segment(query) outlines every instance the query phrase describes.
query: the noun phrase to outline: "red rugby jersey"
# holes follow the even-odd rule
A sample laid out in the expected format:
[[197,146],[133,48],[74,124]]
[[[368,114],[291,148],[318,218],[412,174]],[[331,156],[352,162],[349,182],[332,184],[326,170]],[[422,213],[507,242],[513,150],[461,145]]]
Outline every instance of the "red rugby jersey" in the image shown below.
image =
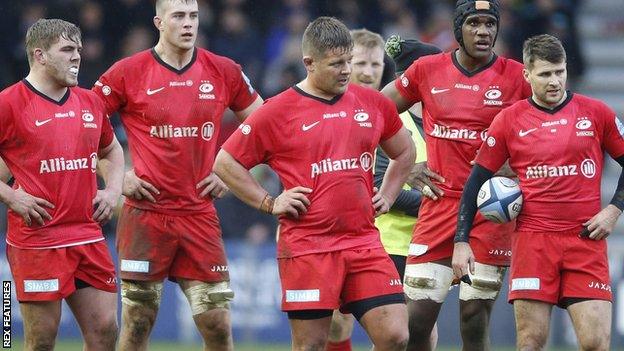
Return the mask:
[[222,147],[245,167],[250,168],[260,163],[267,163],[279,176],[286,190],[300,185],[314,190],[308,197],[311,202],[307,213],[298,219],[282,216],[280,220],[280,236],[278,244],[278,258],[291,257],[312,253],[326,252],[352,248],[372,248],[381,247],[378,231],[374,225],[374,210],[371,202],[373,183],[372,172],[374,151],[381,139],[385,140],[397,133],[402,126],[394,105],[377,91],[350,84],[346,92],[330,100],[324,100],[307,94],[297,87],[291,88],[267,101],[262,107],[252,114],[226,142]]
[[427,147],[427,163],[429,168],[444,177],[447,182],[436,184],[445,192],[445,196],[459,198],[472,167],[470,163],[475,158],[477,150],[485,139],[489,125],[496,114],[502,109],[518,101],[531,95],[530,87],[523,77],[521,64],[513,60],[495,56],[491,63],[474,72],[468,72],[460,66],[453,52],[422,57],[413,63],[403,75],[396,80],[395,85],[401,95],[412,103],[423,102],[423,122]]
[[517,226],[518,231],[560,231],[577,229],[600,210],[600,190],[604,150],[615,158],[624,155],[624,128],[613,111],[600,101],[568,92],[568,98],[553,111],[537,106],[531,99],[523,100],[504,110],[496,117],[490,128],[486,142],[482,146],[475,162],[492,171],[496,170],[509,158],[511,167],[519,177],[523,198],[523,207],[518,217]]
[[102,101],[91,91],[80,88],[69,88],[59,103],[44,95],[24,80],[0,92],[0,153],[15,178],[15,185],[33,196],[45,199],[54,205],[55,209],[45,208],[53,219],[40,226],[34,221],[29,228],[20,216],[9,210],[8,221],[7,243],[20,248],[46,248],[70,246],[103,240],[101,228],[92,218],[94,210],[92,203],[97,191],[96,176],[97,154],[99,149],[110,145],[114,136],[110,121],[106,118]]
[[126,202],[135,207],[170,214],[184,214],[215,211],[210,197],[200,198],[201,189],[196,189],[196,184],[211,173],[213,166],[217,140],[220,130],[222,115],[227,107],[235,111],[244,110],[257,98],[257,94],[237,64],[227,58],[196,48],[190,63],[179,71],[160,59],[153,49],[141,52],[114,64],[96,83],[93,90],[105,100],[108,115],[118,110],[128,137],[130,152],[135,172],[138,176],[154,185],[160,192],[155,203],[127,198]]

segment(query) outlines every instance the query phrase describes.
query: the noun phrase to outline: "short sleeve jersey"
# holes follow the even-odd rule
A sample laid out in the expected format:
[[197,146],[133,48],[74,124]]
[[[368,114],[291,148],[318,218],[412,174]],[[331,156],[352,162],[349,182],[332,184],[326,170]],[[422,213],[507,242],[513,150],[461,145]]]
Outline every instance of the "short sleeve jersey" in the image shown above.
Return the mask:
[[108,115],[118,110],[128,138],[131,157],[136,175],[154,185],[160,192],[154,203],[126,198],[127,203],[135,207],[170,214],[215,213],[210,197],[200,197],[201,190],[195,186],[212,171],[217,140],[220,130],[223,113],[228,108],[237,111],[245,109],[256,99],[257,95],[239,66],[229,59],[196,47],[190,64],[178,70],[163,62],[153,49],[141,52],[118,62],[100,77],[93,89],[105,102]]
[[280,217],[280,235],[278,243],[278,258],[292,257],[312,253],[328,252],[346,249],[360,249],[381,247],[378,230],[374,226],[374,211],[371,200],[373,193],[373,156],[378,143],[396,134],[403,125],[392,102],[376,91],[350,84],[345,93],[330,100],[325,100],[309,95],[297,87],[291,88],[267,101],[262,107],[252,114],[224,144],[222,148],[248,169],[260,163],[266,163],[278,174],[285,189],[301,186],[311,188],[313,193],[307,195],[311,202],[307,212],[298,219],[284,216]]
[[7,243],[18,248],[50,248],[77,245],[103,240],[101,228],[92,218],[94,210],[92,203],[97,191],[96,170],[99,149],[106,147],[113,141],[114,135],[110,121],[106,118],[102,101],[91,91],[79,88],[69,88],[63,98],[57,102],[38,91],[24,80],[0,92],[0,155],[6,163],[15,179],[14,188],[18,187],[33,196],[44,199],[53,204],[54,208],[44,208],[53,218],[40,226],[34,222],[29,228],[20,216],[9,209]]
[[427,161],[428,167],[445,178],[445,183],[436,184],[444,191],[445,196],[459,198],[471,169],[471,161],[475,158],[477,150],[485,139],[490,123],[499,111],[521,99],[529,97],[531,93],[530,87],[523,77],[521,64],[513,60],[495,56],[489,64],[474,72],[468,72],[457,62],[454,52],[425,56],[417,60],[394,82],[398,92],[411,103],[422,102],[425,139],[427,146]]
[[481,148],[476,163],[494,172],[508,157],[510,165],[519,177],[523,198],[523,207],[518,218],[517,227],[518,231],[563,231],[577,229],[600,210],[600,189],[603,166],[603,155],[605,151],[615,158],[624,155],[624,127],[617,118],[614,112],[601,102],[581,95],[568,93],[568,97],[561,105],[552,110],[542,108],[530,99],[524,100],[501,112],[495,119],[489,131],[489,136]]

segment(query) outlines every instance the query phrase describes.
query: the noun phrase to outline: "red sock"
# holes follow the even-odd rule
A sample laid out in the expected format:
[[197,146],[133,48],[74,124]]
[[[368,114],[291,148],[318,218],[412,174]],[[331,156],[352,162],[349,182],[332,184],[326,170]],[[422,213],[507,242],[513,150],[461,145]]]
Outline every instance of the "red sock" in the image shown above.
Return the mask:
[[337,342],[328,341],[326,346],[325,351],[352,351],[351,343],[351,339],[350,338],[343,341]]

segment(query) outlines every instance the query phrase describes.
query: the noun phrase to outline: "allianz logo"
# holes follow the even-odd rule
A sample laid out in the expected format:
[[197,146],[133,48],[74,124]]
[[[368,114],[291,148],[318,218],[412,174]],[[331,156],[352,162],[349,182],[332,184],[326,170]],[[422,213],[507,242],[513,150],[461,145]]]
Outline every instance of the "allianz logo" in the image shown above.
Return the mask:
[[205,140],[211,140],[214,134],[214,124],[211,122],[205,122],[201,128],[196,126],[178,126],[168,125],[150,126],[150,137],[161,138],[191,138],[200,137]]
[[477,131],[468,129],[460,128],[455,128],[434,124],[434,128],[430,135],[434,137],[449,139],[485,140],[487,136],[487,129],[482,131]]
[[52,173],[66,171],[73,171],[86,169],[90,169],[94,173],[96,172],[97,162],[97,155],[94,151],[89,157],[78,158],[72,159],[66,159],[62,157],[40,160],[40,174],[48,173]]
[[596,175],[597,169],[595,162],[591,159],[586,159],[581,162],[580,166],[574,165],[569,165],[553,166],[547,165],[529,166],[526,170],[526,179],[547,178],[569,176],[577,176],[581,174],[587,178],[592,178]]
[[364,152],[358,157],[346,158],[335,160],[328,158],[322,160],[311,164],[311,178],[315,178],[317,175],[339,171],[350,170],[361,168],[367,172],[372,168],[373,160],[372,154],[368,152]]

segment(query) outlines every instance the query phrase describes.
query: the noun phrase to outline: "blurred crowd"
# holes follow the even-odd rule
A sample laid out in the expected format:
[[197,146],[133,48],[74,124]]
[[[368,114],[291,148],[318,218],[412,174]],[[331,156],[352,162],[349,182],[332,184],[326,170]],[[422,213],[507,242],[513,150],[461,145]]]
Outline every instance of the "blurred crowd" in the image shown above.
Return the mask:
[[[200,30],[197,45],[233,59],[241,65],[255,87],[265,99],[293,85],[305,76],[300,49],[301,36],[309,21],[319,15],[330,15],[339,18],[350,28],[365,28],[379,33],[385,38],[397,33],[404,38],[417,38],[434,44],[446,51],[453,49],[456,45],[452,29],[453,0],[198,0],[200,12]],[[0,31],[6,35],[0,36],[0,90],[26,76],[28,68],[23,46],[26,29],[39,18],[60,18],[79,24],[83,33],[82,65],[79,78],[81,87],[90,87],[107,68],[117,60],[153,46],[158,38],[152,21],[155,12],[152,0],[24,0],[18,2],[0,1]],[[521,60],[521,46],[525,38],[538,33],[551,33],[561,38],[568,53],[569,70],[572,80],[584,72],[584,64],[579,45],[576,17],[581,0],[500,0],[503,11],[496,53]],[[245,238],[254,242],[261,242],[272,238],[276,229],[275,219],[245,206],[231,195],[216,202],[221,218],[225,238]],[[279,181],[266,167],[255,170],[256,177],[273,193],[279,193]],[[224,139],[238,126],[232,114],[227,114],[220,140]],[[125,138],[117,119],[113,119],[119,139],[124,144]],[[113,232],[114,228],[109,227],[107,232]]]

